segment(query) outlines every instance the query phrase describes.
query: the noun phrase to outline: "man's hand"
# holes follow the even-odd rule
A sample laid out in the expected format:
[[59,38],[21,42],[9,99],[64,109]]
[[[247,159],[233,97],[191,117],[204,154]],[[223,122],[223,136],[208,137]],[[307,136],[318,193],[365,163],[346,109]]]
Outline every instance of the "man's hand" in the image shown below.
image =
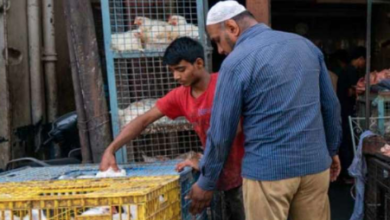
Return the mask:
[[109,169],[110,167],[115,171],[119,171],[119,168],[116,162],[116,159],[114,153],[108,149],[103,153],[102,159],[99,167],[100,171],[105,171]]
[[330,181],[332,182],[336,181],[339,175],[341,170],[341,166],[340,162],[339,157],[340,156],[336,155],[332,157],[332,163],[330,169]]
[[200,214],[206,207],[210,206],[211,201],[213,196],[213,191],[206,191],[202,189],[195,183],[192,187],[189,193],[186,198],[187,199],[191,200],[190,213],[193,215]]
[[176,170],[177,172],[181,172],[184,168],[188,166],[193,168],[194,170],[199,171],[199,160],[194,158],[195,159],[188,159],[177,164],[176,166]]

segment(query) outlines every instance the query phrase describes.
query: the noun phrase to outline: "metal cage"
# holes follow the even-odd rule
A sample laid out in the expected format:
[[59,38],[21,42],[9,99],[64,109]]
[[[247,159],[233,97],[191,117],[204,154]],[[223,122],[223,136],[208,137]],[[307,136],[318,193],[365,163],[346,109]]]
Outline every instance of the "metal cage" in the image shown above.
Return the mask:
[[369,130],[375,133],[387,136],[390,134],[390,116],[386,116],[388,117],[371,117],[370,116],[369,121],[370,119],[368,129],[366,127],[366,118],[364,117],[349,117],[349,123],[354,152],[356,155],[357,145],[358,145],[360,136],[365,130]]
[[[162,56],[167,46],[178,37],[187,36],[199,41],[205,48],[206,68],[211,70],[210,59],[211,52],[205,30],[205,16],[208,8],[206,0],[101,0],[101,5],[104,39],[105,58],[109,88],[109,95],[114,137],[118,135],[122,127],[136,117],[144,113],[153,107],[157,100],[173,89],[179,86],[168,69],[162,62]],[[188,152],[193,151],[198,152],[202,150],[200,141],[190,124],[183,118],[172,120],[164,117],[147,128],[142,135],[129,143],[116,154],[118,163],[150,161],[175,159]]]

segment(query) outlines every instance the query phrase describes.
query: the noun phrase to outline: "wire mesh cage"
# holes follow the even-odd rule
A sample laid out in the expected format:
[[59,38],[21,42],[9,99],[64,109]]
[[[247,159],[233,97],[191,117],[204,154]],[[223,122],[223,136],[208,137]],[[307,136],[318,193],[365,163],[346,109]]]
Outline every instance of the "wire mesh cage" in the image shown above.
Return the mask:
[[389,201],[390,189],[390,182],[389,178],[390,174],[390,159],[383,160],[373,157],[368,157],[367,163],[368,169],[368,178],[366,186],[365,199],[365,219],[388,219],[389,215],[390,205]]
[[[122,127],[135,118],[140,115],[143,114],[155,106],[157,99],[166,94],[173,89],[180,85],[174,80],[172,75],[164,65],[159,57],[142,57],[144,58],[121,59],[115,59],[115,70],[118,106],[119,124]],[[182,118],[174,121],[164,117],[153,124],[158,125],[166,126],[178,125],[184,126],[188,125],[187,121]],[[183,128],[188,129],[188,126]]]
[[388,117],[370,117],[368,127],[367,126],[366,118],[364,117],[349,117],[349,123],[351,131],[351,135],[353,146],[354,152],[356,152],[357,145],[359,142],[360,135],[366,130],[369,130],[377,134],[379,134],[383,135],[386,140],[386,141],[390,141],[390,116],[386,116]]
[[132,141],[127,145],[128,160],[138,162],[153,162],[175,160],[181,160],[190,159],[195,157],[200,159],[200,155],[197,153],[202,151],[201,144],[198,137],[194,131],[189,130],[189,131],[158,132],[151,134],[144,134]]
[[[114,136],[118,135],[121,129],[132,120],[154,107],[157,100],[179,85],[174,79],[168,68],[162,62],[163,52],[171,42],[179,37],[186,36],[198,40],[205,48],[205,53],[207,68],[211,69],[208,43],[205,31],[205,17],[207,4],[206,0],[101,0],[101,5],[103,22],[105,53],[110,94],[110,103]],[[190,151],[201,152],[201,144],[191,125],[183,117],[173,120],[163,117],[147,128],[142,135],[128,144],[126,148],[118,153],[117,158],[119,162],[141,161],[150,160],[174,159],[183,154]]]
[[[383,117],[390,116],[390,93],[388,92],[382,92],[378,94],[370,94],[369,98],[370,104],[370,116],[373,117]],[[357,100],[356,111],[356,116],[359,117],[365,117],[366,111],[366,104],[365,97],[363,96],[358,96]]]

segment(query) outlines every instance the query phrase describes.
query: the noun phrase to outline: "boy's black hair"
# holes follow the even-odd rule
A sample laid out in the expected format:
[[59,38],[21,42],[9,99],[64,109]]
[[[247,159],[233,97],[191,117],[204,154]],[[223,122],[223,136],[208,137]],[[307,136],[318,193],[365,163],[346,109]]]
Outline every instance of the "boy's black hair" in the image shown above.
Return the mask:
[[349,55],[350,61],[357,59],[361,57],[366,58],[366,48],[361,46],[357,47],[351,50]]
[[194,64],[197,59],[200,58],[204,61],[204,50],[202,45],[197,41],[191,38],[187,37],[182,37],[173,41],[168,47],[165,52],[163,57],[163,61],[164,65],[176,65],[182,61],[183,60],[184,60],[192,64]]

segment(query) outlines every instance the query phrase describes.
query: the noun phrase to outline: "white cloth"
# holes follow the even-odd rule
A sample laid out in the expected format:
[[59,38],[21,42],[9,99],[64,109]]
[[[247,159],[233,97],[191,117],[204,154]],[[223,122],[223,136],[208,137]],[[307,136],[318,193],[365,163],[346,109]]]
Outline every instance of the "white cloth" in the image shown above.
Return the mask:
[[125,177],[126,175],[126,170],[122,169],[118,172],[115,172],[111,167],[107,170],[102,172],[103,171],[99,171],[96,175],[96,178],[100,178],[115,177]]
[[367,166],[363,153],[363,142],[364,138],[376,135],[370,131],[365,131],[365,132],[361,134],[358,147],[352,163],[348,170],[350,175],[355,178],[356,182],[355,181],[356,187],[356,197],[354,206],[354,210],[352,215],[349,220],[363,220],[364,218],[364,200],[365,184],[367,172]]
[[247,10],[244,6],[233,0],[228,0],[226,1],[221,1],[219,2],[210,9],[208,13],[207,18],[206,24],[209,25],[217,24],[232,18],[237,15]]

